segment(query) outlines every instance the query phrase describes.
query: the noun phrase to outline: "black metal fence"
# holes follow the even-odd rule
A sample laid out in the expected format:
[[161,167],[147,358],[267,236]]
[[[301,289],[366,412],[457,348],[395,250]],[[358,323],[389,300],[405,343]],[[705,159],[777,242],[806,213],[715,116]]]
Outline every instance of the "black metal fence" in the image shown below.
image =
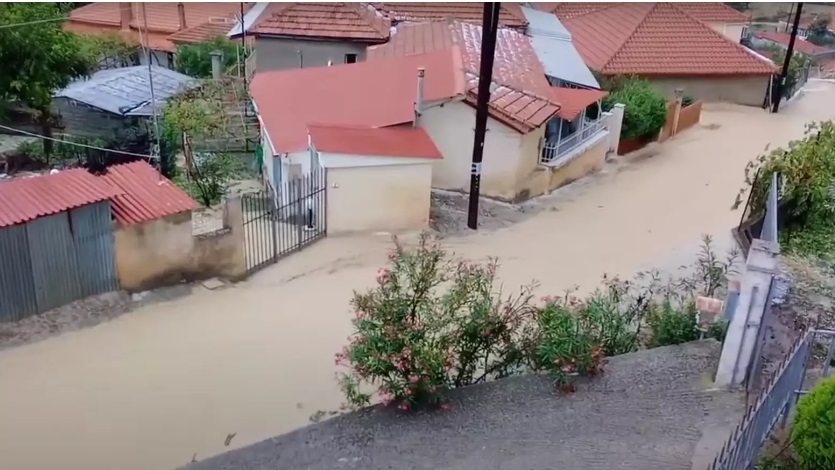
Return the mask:
[[326,170],[318,169],[306,175],[284,182],[276,192],[270,190],[247,194],[242,197],[242,205],[244,221],[244,244],[247,272],[251,273],[276,262],[281,258],[304,248],[326,236]]

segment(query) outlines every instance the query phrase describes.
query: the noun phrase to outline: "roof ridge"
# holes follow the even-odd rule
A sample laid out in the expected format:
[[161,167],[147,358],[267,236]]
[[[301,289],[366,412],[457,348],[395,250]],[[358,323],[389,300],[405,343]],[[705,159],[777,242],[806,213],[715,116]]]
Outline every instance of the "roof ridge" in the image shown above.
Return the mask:
[[[382,36],[387,37],[390,35],[391,21],[381,14],[380,15],[378,10],[368,3],[338,2],[342,6],[353,9],[360,18],[366,20],[370,26]],[[388,25],[384,24],[388,21]],[[369,10],[375,10],[373,12]]]
[[[623,3],[614,3],[616,4],[602,5],[598,8],[593,9],[585,12],[572,15],[570,19],[574,19],[608,10],[609,9],[622,7]],[[559,16],[556,11],[560,3],[573,3],[571,2],[559,2],[550,13],[556,15],[559,20]],[[595,3],[594,1],[590,3]]]

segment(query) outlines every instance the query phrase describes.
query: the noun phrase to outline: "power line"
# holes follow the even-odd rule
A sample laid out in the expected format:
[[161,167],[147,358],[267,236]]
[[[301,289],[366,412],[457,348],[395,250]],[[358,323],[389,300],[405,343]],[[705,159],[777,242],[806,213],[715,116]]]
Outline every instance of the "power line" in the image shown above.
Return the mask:
[[46,19],[27,22],[17,23],[12,24],[0,25],[0,29],[5,29],[14,27],[25,26],[36,24],[51,22],[62,21],[69,19],[69,17],[59,17],[61,18]]
[[118,150],[104,148],[86,144],[58,139],[41,135],[18,129],[2,125],[0,125],[0,129],[4,129],[24,135],[52,141],[64,144],[112,153],[138,157],[152,160],[156,157]]

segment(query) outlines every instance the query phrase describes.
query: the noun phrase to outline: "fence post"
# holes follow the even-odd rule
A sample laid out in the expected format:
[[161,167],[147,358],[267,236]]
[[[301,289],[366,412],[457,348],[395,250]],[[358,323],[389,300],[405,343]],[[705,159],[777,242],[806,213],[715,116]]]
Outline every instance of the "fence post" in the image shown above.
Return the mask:
[[621,103],[616,103],[610,112],[612,114],[608,121],[610,136],[609,150],[617,156],[623,122],[625,105]]
[[762,240],[754,240],[747,258],[746,269],[741,280],[740,295],[724,343],[716,376],[716,385],[722,387],[730,387],[743,384],[746,380],[750,364],[757,349],[758,331],[769,305],[768,293],[772,276],[777,274],[777,257],[779,253],[779,244]]

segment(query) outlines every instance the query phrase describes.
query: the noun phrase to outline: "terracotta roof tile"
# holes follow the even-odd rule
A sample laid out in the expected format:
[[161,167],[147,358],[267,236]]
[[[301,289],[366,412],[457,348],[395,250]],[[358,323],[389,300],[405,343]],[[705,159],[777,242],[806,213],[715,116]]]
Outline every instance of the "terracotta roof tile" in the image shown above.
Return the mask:
[[722,2],[682,2],[673,4],[678,8],[696,19],[709,23],[747,23],[750,19],[750,15],[739,11]]
[[580,113],[590,105],[602,99],[609,94],[605,90],[570,88],[566,87],[552,87],[552,92],[555,100],[562,106],[557,114],[561,118],[568,120],[572,120],[577,117]]
[[362,40],[371,41],[384,41],[389,38],[390,21],[370,7],[355,3],[336,2],[332,3],[294,2],[289,3],[271,3],[248,31],[257,34],[297,36]]
[[417,82],[417,68],[425,68],[424,97],[427,102],[463,98],[465,91],[465,81],[459,52],[454,49],[409,57],[312,68],[262,72],[256,74],[251,86],[251,93],[264,127],[276,153],[287,153],[307,149],[308,124],[320,124],[340,126],[383,127],[413,122]]
[[[738,11],[721,2],[681,2],[673,4],[679,9],[700,21],[711,23],[745,23],[749,21],[749,15]],[[534,4],[540,10],[556,13],[560,19],[564,20],[616,6],[622,6],[622,2],[584,2],[570,3],[556,2],[545,2]]]
[[84,169],[71,169],[52,174],[18,179],[0,183],[0,228],[30,221],[39,217],[50,215],[85,205],[110,199],[120,194],[119,190],[113,188]]
[[[814,55],[829,52],[832,50],[816,45],[797,36],[795,43],[795,50],[807,55]],[[776,31],[759,31],[754,33],[753,33],[755,37],[777,43],[787,47],[790,40],[790,34]]]
[[[490,104],[491,115],[521,132],[527,132],[540,126],[558,110],[559,105],[552,100],[552,93],[543,68],[527,36],[510,29],[501,28],[499,32],[494,62],[493,81]],[[435,21],[423,23],[399,24],[390,41],[386,44],[368,48],[368,60],[405,56],[458,46],[462,54],[462,62],[467,75],[467,102],[474,104],[478,86],[478,73],[480,66],[481,26],[460,21]]]
[[308,125],[309,134],[317,152],[338,153],[354,155],[403,157],[437,159],[443,158],[441,152],[423,128],[401,127],[377,128],[315,125]]
[[[145,2],[144,10],[146,15],[149,34],[147,43],[151,49],[163,51],[174,52],[176,47],[172,37],[179,42],[192,42],[188,38],[198,41],[197,33],[205,33],[208,28],[219,31],[221,26],[202,26],[208,23],[214,25],[240,14],[241,4],[236,2],[183,2],[186,19],[185,29],[181,29],[177,7],[177,2],[166,3],[158,2]],[[71,10],[69,19],[64,25],[65,29],[86,34],[93,34],[107,32],[116,32],[127,40],[140,44],[144,42],[139,33],[140,25],[144,30],[143,9],[139,2],[129,2],[132,20],[127,30],[120,30],[120,10],[124,3],[112,3],[96,2]],[[226,33],[234,26],[234,22],[229,22],[222,33]],[[252,4],[244,3],[244,10],[248,11]]]
[[167,40],[176,44],[191,43],[198,43],[207,41],[219,36],[225,36],[235,24],[234,16],[227,18],[221,18],[207,22],[182,30],[167,37]]
[[[147,17],[148,31],[175,33],[181,29],[177,6],[178,2],[131,2],[132,15],[131,28],[138,30],[140,26],[144,28],[142,3]],[[209,21],[214,18],[223,18],[240,13],[241,6],[240,2],[183,2],[186,19],[186,27],[195,26]],[[111,26],[120,26],[120,9],[123,3],[114,3],[96,2],[71,10],[69,21],[98,25]],[[246,12],[252,5],[247,2],[244,6]]]
[[759,75],[776,73],[776,67],[750,53],[745,47],[731,41],[704,23],[693,18],[671,3],[622,3],[572,17],[562,22],[571,32],[574,44],[588,66],[604,74],[677,75]]
[[195,209],[200,206],[188,194],[161,175],[150,165],[143,161],[138,161],[109,167],[107,172],[99,178],[121,193],[112,199],[111,209],[120,224],[131,224],[143,222]]
[[[401,2],[395,3],[383,2],[372,4],[394,22],[418,22],[448,19],[454,19],[481,24],[483,19],[483,3],[445,2],[432,3],[420,2]],[[500,25],[512,27],[524,27],[527,23],[521,11],[518,6],[502,4],[499,19]]]

